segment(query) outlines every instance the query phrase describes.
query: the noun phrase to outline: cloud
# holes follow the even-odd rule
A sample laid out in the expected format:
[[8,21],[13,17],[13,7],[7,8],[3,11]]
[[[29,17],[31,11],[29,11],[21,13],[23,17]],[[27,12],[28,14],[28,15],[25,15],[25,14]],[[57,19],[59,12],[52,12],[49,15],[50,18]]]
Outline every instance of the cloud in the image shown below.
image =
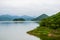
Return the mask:
[[3,14],[18,15],[27,15],[34,16],[38,16],[44,13],[50,15],[54,14],[59,11],[60,11],[60,0],[0,0],[0,15]]

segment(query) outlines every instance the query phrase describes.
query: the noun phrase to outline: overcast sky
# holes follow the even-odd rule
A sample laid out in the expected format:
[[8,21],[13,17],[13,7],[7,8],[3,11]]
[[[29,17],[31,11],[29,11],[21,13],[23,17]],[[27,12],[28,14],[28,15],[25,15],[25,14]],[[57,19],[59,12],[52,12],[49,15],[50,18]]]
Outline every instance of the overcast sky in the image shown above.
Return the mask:
[[60,11],[60,0],[0,0],[0,15],[4,14],[15,15],[20,15],[18,16],[23,15],[36,16],[38,16],[45,13],[46,14],[48,15],[52,15]]

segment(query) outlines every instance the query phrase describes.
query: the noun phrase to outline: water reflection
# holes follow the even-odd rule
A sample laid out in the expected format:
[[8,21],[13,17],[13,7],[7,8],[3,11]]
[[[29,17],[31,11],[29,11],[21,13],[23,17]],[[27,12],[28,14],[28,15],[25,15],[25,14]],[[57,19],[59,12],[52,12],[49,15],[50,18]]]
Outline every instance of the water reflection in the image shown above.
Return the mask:
[[24,23],[19,22],[15,23],[16,22],[0,22],[0,40],[39,40],[39,39],[33,36],[27,34],[26,32],[35,28],[39,25],[38,24],[34,22],[22,22]]

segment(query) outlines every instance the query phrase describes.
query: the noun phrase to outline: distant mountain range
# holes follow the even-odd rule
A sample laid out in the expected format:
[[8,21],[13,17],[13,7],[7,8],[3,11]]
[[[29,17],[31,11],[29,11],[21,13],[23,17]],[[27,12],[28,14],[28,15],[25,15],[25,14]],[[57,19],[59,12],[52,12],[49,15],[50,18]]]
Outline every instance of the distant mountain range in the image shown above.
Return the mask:
[[48,17],[48,15],[44,14],[43,14],[31,20],[34,21],[41,21],[43,19]]
[[19,17],[25,19],[27,21],[31,21],[34,17],[23,15],[24,16]]
[[14,19],[22,18],[26,20],[27,21],[29,21],[33,19],[34,18],[26,15],[21,16],[17,16],[5,15],[1,15],[0,17],[0,21],[12,21]]
[[25,15],[21,16],[17,16],[5,15],[0,15],[0,21],[13,21],[14,19],[18,19],[22,18],[26,21],[38,21],[43,19],[44,18],[48,17],[48,15],[44,14],[41,15],[35,18],[30,16]]
[[12,16],[8,15],[1,15],[0,17],[0,21],[9,21],[13,19]]

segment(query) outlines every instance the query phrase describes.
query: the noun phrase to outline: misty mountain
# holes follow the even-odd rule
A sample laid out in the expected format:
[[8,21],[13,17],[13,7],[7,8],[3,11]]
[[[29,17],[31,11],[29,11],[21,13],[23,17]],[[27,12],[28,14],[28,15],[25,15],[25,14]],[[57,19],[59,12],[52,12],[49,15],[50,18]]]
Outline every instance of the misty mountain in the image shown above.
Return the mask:
[[5,15],[0,15],[0,21],[11,21],[15,19],[22,18],[26,20],[27,21],[29,21],[33,19],[33,17],[27,16],[25,15],[21,16],[17,16]]
[[15,18],[18,18],[16,16],[4,15],[0,15],[0,21],[11,21]]
[[21,18],[25,19],[26,21],[30,21],[34,18],[33,17],[25,15],[24,15],[19,18]]
[[44,14],[43,14],[31,20],[34,21],[39,21],[43,19],[48,17],[48,15]]

